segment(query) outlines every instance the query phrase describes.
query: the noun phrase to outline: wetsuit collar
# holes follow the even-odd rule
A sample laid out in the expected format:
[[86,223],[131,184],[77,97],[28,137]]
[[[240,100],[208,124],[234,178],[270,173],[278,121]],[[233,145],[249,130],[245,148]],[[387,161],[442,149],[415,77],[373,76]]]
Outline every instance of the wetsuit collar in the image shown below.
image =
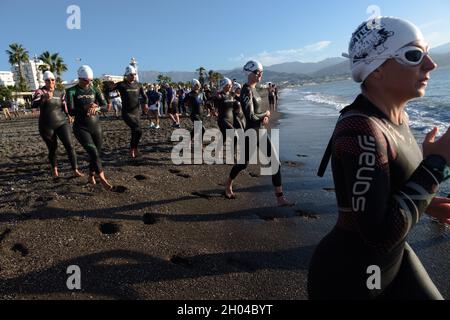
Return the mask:
[[390,123],[390,121],[389,117],[374,104],[365,96],[361,93],[352,104],[341,111],[341,114],[344,114],[346,112],[358,109],[368,115],[374,115],[380,118],[387,119]]

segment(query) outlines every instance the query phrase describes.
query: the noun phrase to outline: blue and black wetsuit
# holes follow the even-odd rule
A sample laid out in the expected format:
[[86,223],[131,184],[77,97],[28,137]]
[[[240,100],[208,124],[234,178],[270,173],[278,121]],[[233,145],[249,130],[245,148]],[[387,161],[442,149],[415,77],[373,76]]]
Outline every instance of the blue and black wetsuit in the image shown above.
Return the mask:
[[140,121],[141,109],[140,107],[141,103],[148,104],[148,99],[141,84],[137,82],[131,83],[127,81],[117,83],[115,86],[113,86],[112,90],[118,90],[121,96],[122,102],[122,117],[126,124],[130,127],[131,131],[131,138],[130,147],[135,150],[138,146],[143,133],[141,127]]
[[[262,110],[261,104],[262,100],[256,89],[251,88],[246,83],[242,89],[240,99],[242,111],[245,116],[245,124],[237,109],[236,115],[239,117],[236,120],[236,125],[245,125],[246,130],[256,130],[258,135],[258,131],[262,126],[263,119],[266,117],[266,112]],[[250,147],[254,148],[256,146],[250,146],[247,138],[246,140],[245,164],[236,164],[232,169],[230,175],[230,179],[233,180],[237,177],[240,172],[247,169],[250,157]],[[272,176],[272,182],[275,187],[282,187],[281,167],[280,163],[277,173]],[[267,156],[271,158],[273,150],[272,144],[269,137],[267,135]]]
[[101,107],[106,107],[106,102],[101,92],[93,87],[82,88],[78,85],[73,87],[68,89],[66,94],[66,98],[69,114],[75,117],[73,128],[74,134],[77,139],[89,155],[90,159],[90,171],[92,175],[94,173],[99,174],[103,171],[101,162],[102,132],[99,119],[97,115],[93,116],[88,116],[88,111],[90,103],[94,103]]
[[[311,261],[308,280],[309,299],[442,299],[416,255],[406,242],[407,236],[429,206],[445,176],[446,165],[444,159],[438,156],[431,156],[424,160],[422,153],[409,128],[407,121],[400,125],[395,124],[364,96],[360,95],[353,104],[345,108],[333,134],[329,151],[332,157],[332,166],[339,211],[339,216],[337,224],[333,231],[321,241]],[[381,272],[381,289],[369,289],[367,282],[372,273],[367,270],[374,266],[378,267]]]
[[66,115],[67,111],[65,100],[65,93],[57,90],[53,91],[53,97],[49,99],[49,91],[44,87],[35,92],[32,103],[32,108],[40,108],[39,125],[39,133],[46,144],[49,152],[49,162],[54,169],[57,165],[57,137],[61,140],[66,150],[73,171],[78,170],[77,162],[77,158],[73,144],[69,126]]

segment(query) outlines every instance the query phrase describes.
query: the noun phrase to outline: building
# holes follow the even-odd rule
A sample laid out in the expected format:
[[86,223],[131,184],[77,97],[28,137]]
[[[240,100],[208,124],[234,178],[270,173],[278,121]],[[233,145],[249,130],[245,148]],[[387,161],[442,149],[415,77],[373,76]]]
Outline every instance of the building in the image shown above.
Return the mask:
[[120,76],[110,75],[103,74],[100,78],[101,81],[111,81],[115,83],[116,83],[120,82],[124,80],[124,76]]
[[8,71],[0,71],[0,86],[6,86],[6,87],[10,86],[14,86],[15,84],[14,80],[14,76],[12,72]]
[[[34,91],[45,85],[45,83],[43,80],[43,72],[39,70],[39,66],[46,65],[41,60],[36,59],[30,60],[22,63],[22,73],[29,91]],[[17,84],[20,83],[20,75],[19,68],[18,64],[13,66],[11,71],[14,75],[14,80]]]

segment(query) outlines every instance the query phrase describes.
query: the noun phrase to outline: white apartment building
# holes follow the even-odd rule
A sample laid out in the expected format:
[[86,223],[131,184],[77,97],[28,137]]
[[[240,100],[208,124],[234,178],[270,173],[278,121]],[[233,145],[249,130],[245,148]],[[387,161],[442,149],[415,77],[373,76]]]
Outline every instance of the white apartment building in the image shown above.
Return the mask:
[[116,83],[120,82],[124,80],[124,76],[120,76],[110,75],[103,74],[100,78],[101,81],[111,81],[115,83]]
[[[23,76],[26,82],[28,89],[32,91],[36,90],[45,85],[45,83],[43,80],[43,73],[39,70],[39,66],[46,65],[40,60],[29,60],[26,62],[22,63],[22,68]],[[18,63],[12,67],[12,72],[14,75],[14,80],[17,84],[20,82],[20,76]]]
[[0,86],[6,86],[6,87],[10,86],[14,86],[15,84],[14,80],[14,76],[12,72],[8,71],[0,71]]

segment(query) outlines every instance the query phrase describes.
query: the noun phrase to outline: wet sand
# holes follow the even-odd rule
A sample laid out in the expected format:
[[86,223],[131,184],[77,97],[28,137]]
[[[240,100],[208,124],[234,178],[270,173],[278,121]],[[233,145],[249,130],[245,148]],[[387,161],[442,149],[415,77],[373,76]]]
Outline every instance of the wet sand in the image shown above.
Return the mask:
[[[295,208],[276,208],[270,177],[259,177],[259,167],[252,166],[238,177],[235,188],[237,200],[226,200],[222,195],[224,182],[231,167],[226,165],[176,166],[171,163],[170,154],[173,144],[169,141],[171,131],[168,120],[163,120],[161,132],[146,130],[141,144],[142,158],[134,161],[128,158],[129,131],[123,122],[111,119],[102,121],[105,137],[103,161],[107,176],[113,184],[126,186],[125,193],[111,193],[86,184],[86,178],[70,179],[69,164],[61,146],[59,160],[62,178],[55,180],[50,177],[46,149],[37,132],[37,119],[23,119],[10,122],[0,121],[2,144],[0,151],[0,299],[251,299],[298,300],[307,299],[306,283],[309,261],[316,245],[333,226],[336,218],[332,178],[320,179],[313,177],[335,119],[302,118],[300,127],[293,116],[283,115],[280,120],[284,184],[287,196],[299,202]],[[424,230],[411,245],[420,248],[418,252],[445,297],[449,297],[448,263],[445,255],[436,252],[448,252],[449,240],[448,231],[429,221],[418,226]],[[67,267],[77,265],[81,270],[81,291],[67,290]],[[86,155],[77,142],[77,151],[82,169],[86,171]],[[191,128],[190,120],[183,118],[182,127]]]

